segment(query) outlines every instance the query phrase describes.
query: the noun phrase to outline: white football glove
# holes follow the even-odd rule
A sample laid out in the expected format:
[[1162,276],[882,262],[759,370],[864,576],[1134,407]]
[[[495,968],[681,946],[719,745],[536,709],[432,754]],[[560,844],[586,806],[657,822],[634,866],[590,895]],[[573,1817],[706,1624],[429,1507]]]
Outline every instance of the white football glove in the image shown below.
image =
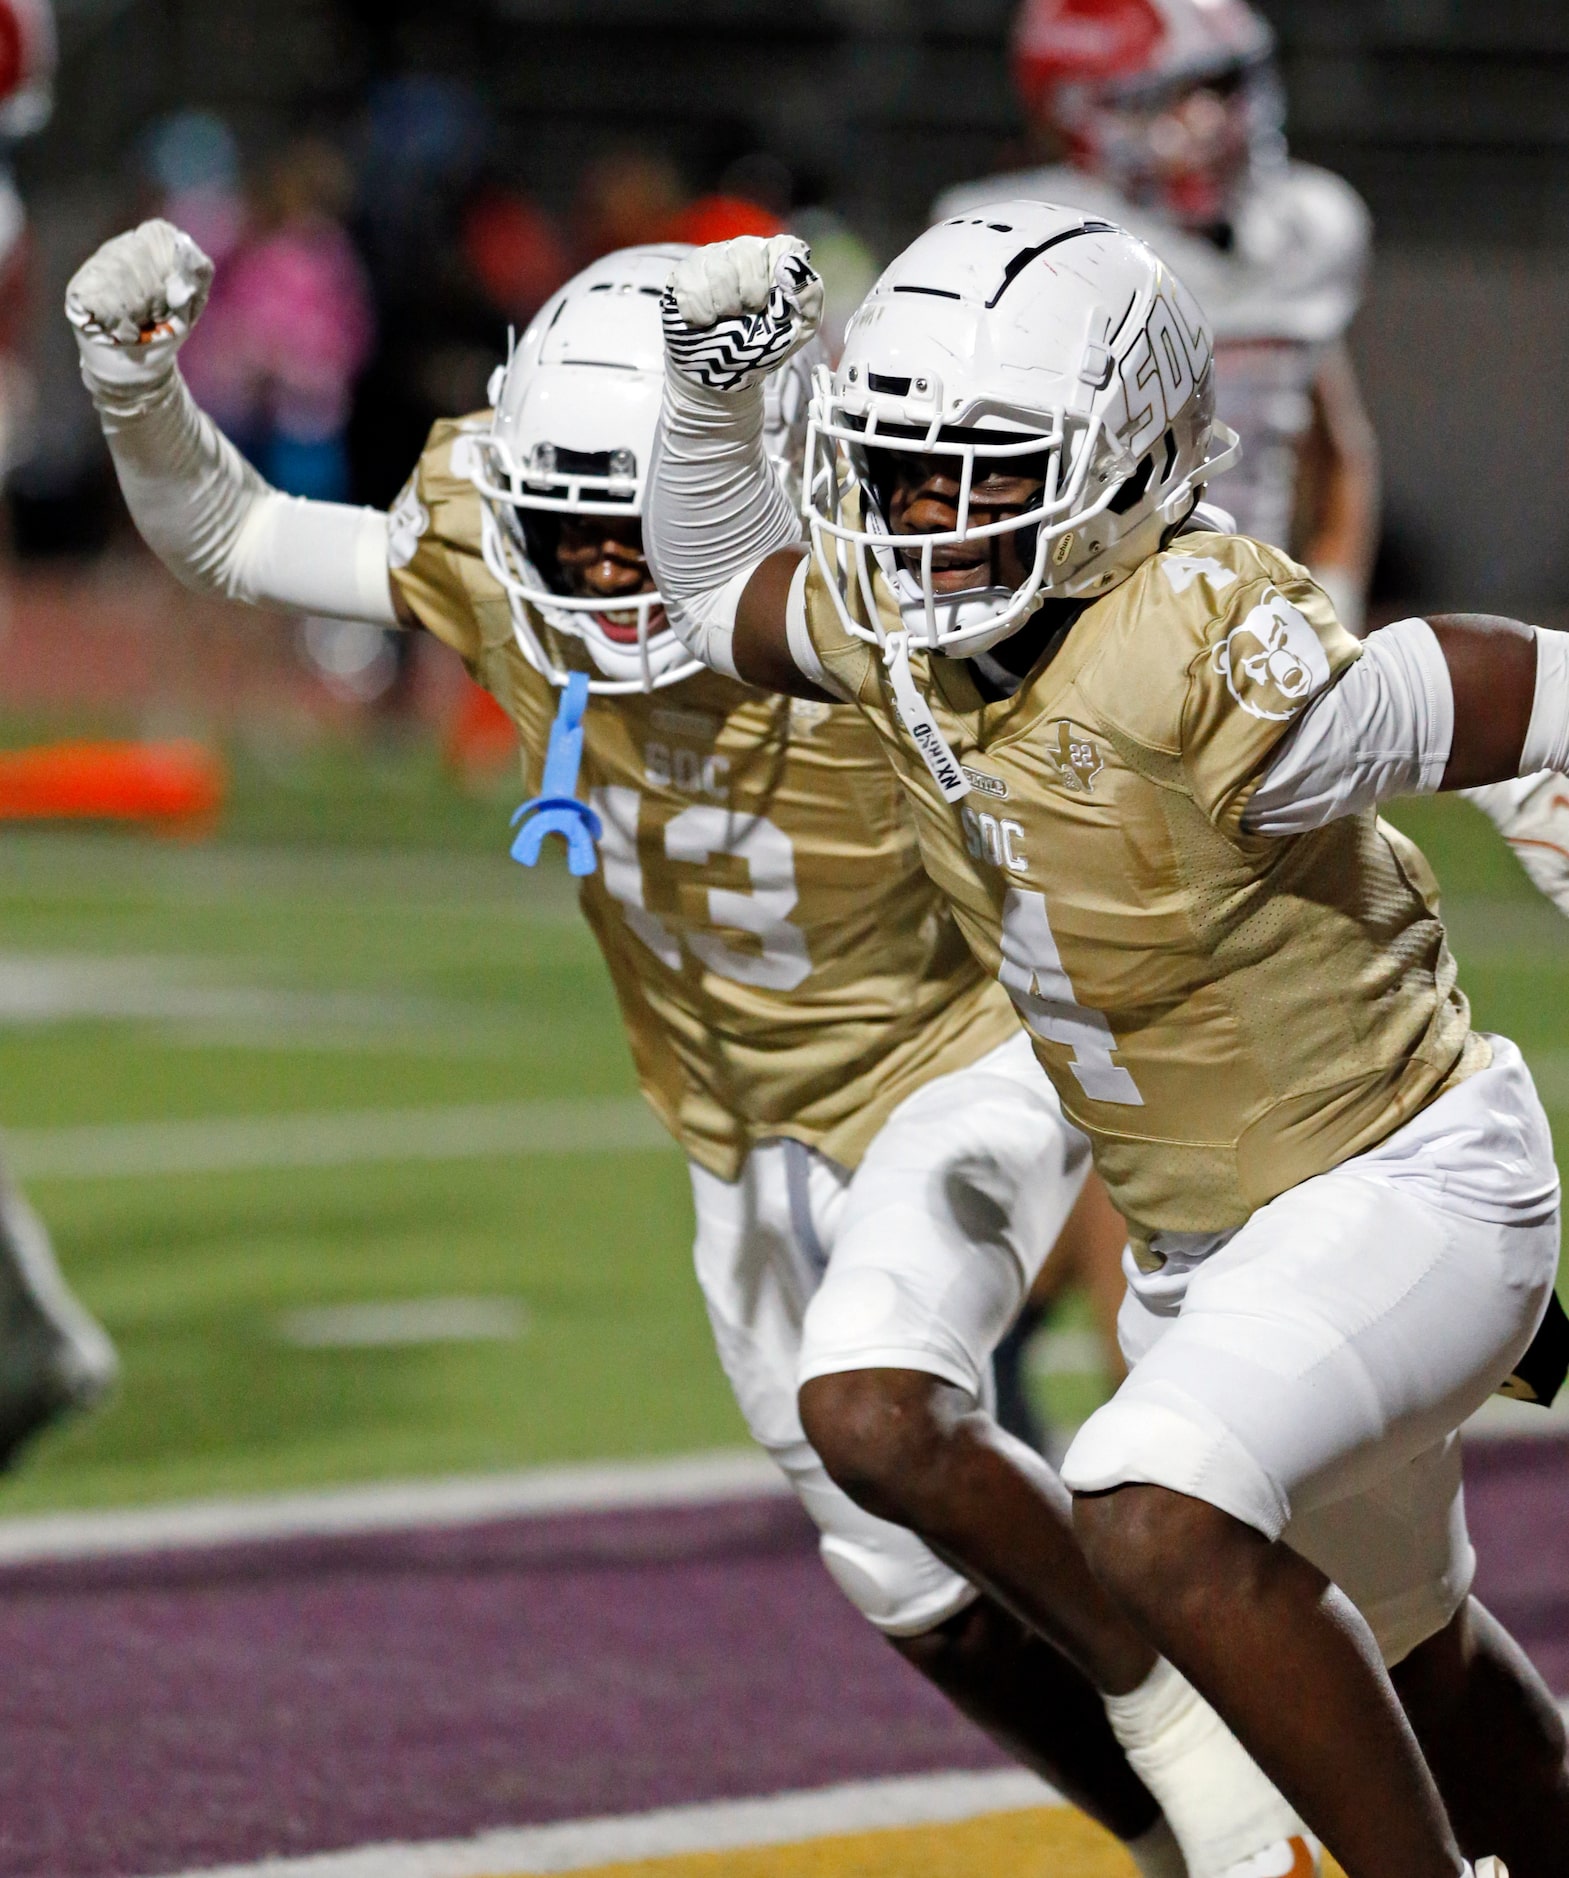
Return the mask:
[[64,309],[77,339],[84,380],[90,392],[122,396],[156,389],[169,379],[179,349],[207,305],[215,265],[189,236],[165,220],[152,220],[103,244],[70,280]]
[[1569,778],[1549,772],[1540,775],[1462,791],[1464,796],[1484,812],[1507,841],[1535,886],[1569,918]]
[[662,300],[667,355],[677,373],[711,390],[733,392],[760,382],[814,337],[823,316],[824,285],[809,263],[810,248],[799,237],[784,235],[767,239],[745,236],[698,249],[676,265]]

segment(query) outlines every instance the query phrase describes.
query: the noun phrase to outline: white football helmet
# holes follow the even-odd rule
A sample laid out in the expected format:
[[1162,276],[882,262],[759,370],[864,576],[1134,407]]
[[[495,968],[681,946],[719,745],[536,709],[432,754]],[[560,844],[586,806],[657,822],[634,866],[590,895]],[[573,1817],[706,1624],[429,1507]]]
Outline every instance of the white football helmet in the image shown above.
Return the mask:
[[570,674],[535,623],[586,644],[597,672],[590,689],[611,693],[647,690],[675,682],[699,669],[667,625],[657,591],[610,603],[605,598],[573,596],[559,572],[556,552],[562,517],[640,518],[662,398],[664,371],[660,294],[684,246],[632,248],[603,258],[569,281],[541,308],[492,384],[493,423],[467,443],[467,468],[484,501],[482,547],[487,567],[510,595],[515,636],[528,661],[559,687]]
[[[1235,460],[1236,437],[1215,419],[1210,334],[1197,304],[1147,245],[1108,223],[1047,204],[1014,200],[951,219],[926,232],[890,266],[851,322],[837,370],[819,369],[808,438],[808,513],[814,548],[848,631],[880,641],[873,570],[880,569],[897,600],[910,643],[961,658],[983,652],[1018,629],[1046,599],[1091,599],[1119,585],[1186,520],[1210,478]],[[958,487],[956,527],[946,533],[892,534],[887,503],[894,454],[943,460]],[[933,583],[933,551],[1004,534],[1020,535],[1028,572],[1019,585],[939,593]],[[971,527],[971,489],[992,467],[1042,481],[1039,497],[1019,515]],[[849,597],[859,591],[870,627],[859,624]]]
[[1130,201],[1159,208],[1180,226],[1206,229],[1235,215],[1250,179],[1284,159],[1284,96],[1274,62],[1274,34],[1266,21],[1244,0],[1024,0],[1015,22],[1011,49],[1015,84],[1030,116],[1063,139],[1075,165],[1111,182]]
[[[565,516],[641,519],[663,393],[665,365],[660,299],[673,267],[691,249],[679,243],[623,249],[592,264],[559,290],[537,315],[492,383],[493,418],[489,429],[465,441],[467,470],[483,498],[482,549],[487,567],[509,595],[516,641],[531,664],[559,688],[570,674],[549,641],[557,633],[583,642],[592,659],[591,692],[611,695],[663,688],[704,670],[670,629],[658,591],[617,599],[573,596],[559,572],[556,552],[561,520]],[[806,427],[811,363],[791,364],[769,381],[765,444],[787,486],[798,481]]]

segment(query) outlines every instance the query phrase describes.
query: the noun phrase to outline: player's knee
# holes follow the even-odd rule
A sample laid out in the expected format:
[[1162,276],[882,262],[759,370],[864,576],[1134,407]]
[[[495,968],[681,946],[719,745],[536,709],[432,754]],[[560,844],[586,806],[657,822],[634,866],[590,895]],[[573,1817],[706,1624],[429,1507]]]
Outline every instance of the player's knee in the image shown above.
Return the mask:
[[800,1390],[799,1407],[803,1428],[833,1481],[859,1505],[885,1518],[908,1519],[923,1482],[930,1481],[946,1434],[938,1399],[948,1385],[919,1371],[863,1370],[836,1373],[809,1379]]
[[1102,1492],[1076,1494],[1074,1502],[1075,1528],[1093,1570],[1121,1601],[1133,1609],[1140,1608],[1156,1585],[1164,1602],[1185,1602],[1189,1590],[1201,1591],[1223,1554],[1229,1550],[1231,1517],[1207,1503],[1159,1486],[1131,1482]]

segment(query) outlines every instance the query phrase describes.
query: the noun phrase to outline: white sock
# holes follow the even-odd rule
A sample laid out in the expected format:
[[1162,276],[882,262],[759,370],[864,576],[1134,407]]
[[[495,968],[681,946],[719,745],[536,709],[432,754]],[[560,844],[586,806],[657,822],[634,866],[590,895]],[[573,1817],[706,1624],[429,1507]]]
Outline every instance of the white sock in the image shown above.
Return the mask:
[[1154,1825],[1136,1839],[1124,1842],[1124,1848],[1133,1860],[1142,1878],[1188,1878],[1188,1868],[1179,1844],[1168,1822],[1161,1816]]
[[1162,1660],[1140,1686],[1126,1695],[1103,1697],[1112,1729],[1132,1764],[1159,1804],[1186,1860],[1189,1878],[1222,1878],[1229,1868],[1271,1844],[1306,1831],[1300,1820],[1201,1696],[1172,1665]]

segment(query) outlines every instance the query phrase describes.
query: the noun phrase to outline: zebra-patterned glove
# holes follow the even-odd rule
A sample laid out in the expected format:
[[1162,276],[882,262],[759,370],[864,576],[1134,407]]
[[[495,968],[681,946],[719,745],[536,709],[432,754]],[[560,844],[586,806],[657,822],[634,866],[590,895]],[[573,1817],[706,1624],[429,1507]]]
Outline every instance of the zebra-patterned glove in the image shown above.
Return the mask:
[[809,248],[796,236],[776,236],[767,240],[748,236],[698,249],[677,264],[661,300],[667,353],[672,368],[686,378],[713,391],[734,392],[759,383],[812,339],[822,318],[824,298],[822,281],[809,264]]

